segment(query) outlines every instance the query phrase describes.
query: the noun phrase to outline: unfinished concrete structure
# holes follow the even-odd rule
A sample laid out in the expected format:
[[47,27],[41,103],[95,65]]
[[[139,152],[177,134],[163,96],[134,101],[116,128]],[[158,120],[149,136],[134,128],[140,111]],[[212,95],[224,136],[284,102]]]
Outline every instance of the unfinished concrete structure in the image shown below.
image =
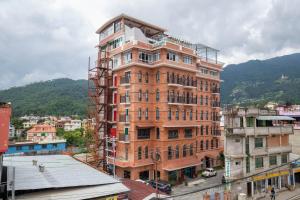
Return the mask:
[[248,196],[259,197],[266,195],[266,191],[271,187],[274,186],[276,190],[279,189],[286,188],[293,183],[291,176],[293,176],[289,169],[289,165],[284,166],[270,171],[268,173],[258,174],[259,173],[278,166],[286,164],[289,162],[289,154],[292,150],[291,146],[289,143],[289,135],[293,134],[293,127],[290,122],[295,119],[284,116],[278,116],[276,111],[256,108],[249,108],[227,107],[223,112],[225,119],[224,123],[225,127],[225,143],[224,147],[225,161],[225,176],[228,181],[250,176],[252,176],[246,180],[242,180],[240,184],[234,184],[235,189],[235,191],[246,193]]
[[[90,96],[98,103],[98,117],[95,134],[99,134],[98,140],[99,151],[104,155],[108,168],[114,170],[119,177],[134,179],[153,179],[156,167],[159,179],[175,182],[182,180],[185,176],[194,177],[199,169],[218,165],[219,153],[223,150],[220,146],[220,118],[219,114],[220,108],[220,73],[223,63],[218,61],[218,51],[214,49],[201,44],[196,44],[181,40],[166,34],[165,29],[122,14],[110,20],[98,29],[99,39],[99,52],[97,66],[109,66],[102,79],[100,73],[90,73],[90,79],[100,82],[99,89]],[[107,85],[106,92],[102,92],[103,85],[106,81]],[[99,95],[108,94],[100,98],[96,98],[97,91]],[[115,146],[109,141],[116,139]]]

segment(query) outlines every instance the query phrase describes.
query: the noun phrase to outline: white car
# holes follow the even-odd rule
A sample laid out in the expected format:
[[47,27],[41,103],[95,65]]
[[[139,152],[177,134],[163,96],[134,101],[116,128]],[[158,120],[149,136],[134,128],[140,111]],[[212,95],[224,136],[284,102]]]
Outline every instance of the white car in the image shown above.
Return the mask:
[[206,170],[202,172],[201,176],[202,175],[204,177],[210,177],[218,175],[217,174],[217,172],[212,168],[206,168]]

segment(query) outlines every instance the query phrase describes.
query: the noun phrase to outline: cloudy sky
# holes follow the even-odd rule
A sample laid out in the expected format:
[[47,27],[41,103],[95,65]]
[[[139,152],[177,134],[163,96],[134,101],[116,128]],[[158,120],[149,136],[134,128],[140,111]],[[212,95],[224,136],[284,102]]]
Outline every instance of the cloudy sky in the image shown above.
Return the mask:
[[87,77],[87,71],[88,55],[95,59],[96,51],[94,47],[98,38],[95,32],[105,21],[121,13],[127,14],[168,29],[170,34],[184,38],[188,40],[202,43],[220,49],[222,54],[222,60],[226,63],[237,63],[244,62],[250,59],[262,59],[296,52],[300,52],[300,1],[294,0],[200,0],[87,0],[0,0],[0,89],[22,85],[37,81],[65,77],[76,79]]

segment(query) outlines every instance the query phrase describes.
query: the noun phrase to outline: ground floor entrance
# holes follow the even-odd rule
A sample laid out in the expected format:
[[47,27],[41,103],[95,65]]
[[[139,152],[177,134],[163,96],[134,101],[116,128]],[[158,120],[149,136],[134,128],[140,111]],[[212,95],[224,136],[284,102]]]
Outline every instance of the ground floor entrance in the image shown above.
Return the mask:
[[168,172],[168,181],[172,184],[174,184],[182,182],[186,179],[189,178],[195,178],[197,176],[196,172],[196,168],[194,165],[193,167],[189,167],[177,170],[171,171]]
[[139,179],[144,180],[149,180],[149,170],[144,171],[140,172],[139,173]]

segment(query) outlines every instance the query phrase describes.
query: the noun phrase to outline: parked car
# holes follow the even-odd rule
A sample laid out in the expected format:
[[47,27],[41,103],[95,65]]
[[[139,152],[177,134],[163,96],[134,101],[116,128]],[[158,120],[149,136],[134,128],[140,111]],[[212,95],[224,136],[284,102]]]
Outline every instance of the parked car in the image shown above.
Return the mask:
[[[171,185],[168,183],[163,181],[159,181],[158,180],[157,185],[158,190],[167,194],[171,194],[172,188],[171,190]],[[156,188],[156,184],[155,180],[150,180],[148,183],[154,188]]]
[[208,177],[206,178],[210,177],[218,175],[217,174],[217,172],[212,168],[206,168],[205,171],[203,171],[201,175],[204,177]]

